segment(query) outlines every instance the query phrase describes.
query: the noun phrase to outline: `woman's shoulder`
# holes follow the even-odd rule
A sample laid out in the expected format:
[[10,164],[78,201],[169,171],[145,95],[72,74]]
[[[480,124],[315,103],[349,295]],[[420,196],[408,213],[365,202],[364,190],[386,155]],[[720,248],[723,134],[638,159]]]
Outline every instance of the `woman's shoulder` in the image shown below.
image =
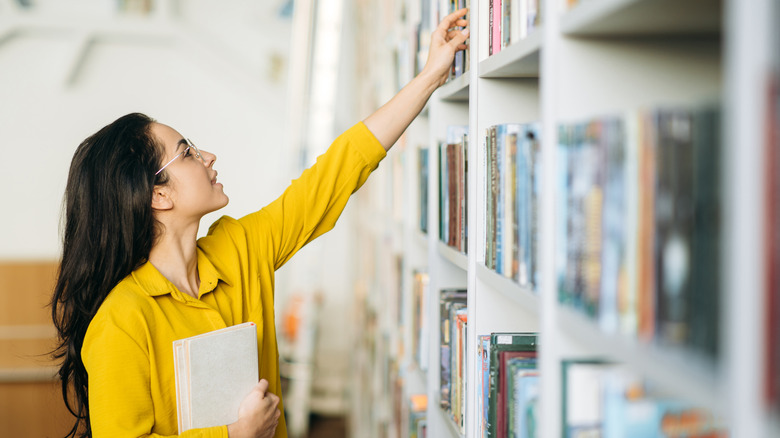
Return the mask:
[[138,327],[139,320],[144,320],[143,315],[146,309],[150,308],[152,297],[136,279],[133,272],[118,283],[109,293],[94,316],[90,326],[100,324],[108,324],[120,326]]

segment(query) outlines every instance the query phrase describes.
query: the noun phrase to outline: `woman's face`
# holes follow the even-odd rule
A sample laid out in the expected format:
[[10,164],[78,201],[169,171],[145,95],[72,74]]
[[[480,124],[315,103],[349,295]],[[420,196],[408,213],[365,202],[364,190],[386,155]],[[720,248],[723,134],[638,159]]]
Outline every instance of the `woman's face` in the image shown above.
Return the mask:
[[172,128],[164,124],[154,123],[151,128],[152,133],[164,147],[164,157],[160,166],[174,159],[165,169],[169,178],[168,187],[170,198],[173,204],[172,210],[180,214],[184,218],[190,217],[200,220],[201,216],[226,206],[229,200],[223,189],[223,185],[217,182],[217,171],[212,168],[217,156],[206,151],[200,149],[202,160],[198,158],[195,150],[191,148],[188,153],[182,154],[188,146],[182,135]]

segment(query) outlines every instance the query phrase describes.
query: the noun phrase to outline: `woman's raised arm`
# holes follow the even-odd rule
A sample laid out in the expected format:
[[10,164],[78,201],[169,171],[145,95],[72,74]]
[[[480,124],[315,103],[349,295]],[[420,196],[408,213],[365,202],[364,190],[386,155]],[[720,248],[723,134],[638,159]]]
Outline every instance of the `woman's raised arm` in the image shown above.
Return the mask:
[[468,28],[462,30],[452,29],[456,27],[467,26],[468,22],[463,18],[469,10],[465,8],[454,12],[445,17],[432,34],[429,55],[425,66],[422,71],[389,101],[368,117],[363,122],[387,151],[395,143],[409,125],[420,112],[434,91],[446,81],[455,53],[466,48],[465,42],[468,37]]

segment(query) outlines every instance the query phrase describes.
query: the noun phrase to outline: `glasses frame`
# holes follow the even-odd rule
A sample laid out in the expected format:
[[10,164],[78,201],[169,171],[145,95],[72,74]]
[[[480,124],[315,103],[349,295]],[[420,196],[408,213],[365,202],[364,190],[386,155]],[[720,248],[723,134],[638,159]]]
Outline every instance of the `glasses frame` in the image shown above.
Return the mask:
[[202,156],[199,150],[188,138],[183,138],[187,146],[183,151],[175,156],[168,162],[159,169],[155,174],[155,176],[159,175],[162,171],[175,161],[178,158],[186,154],[190,149],[194,149],[195,153],[195,157],[203,161],[204,161]]

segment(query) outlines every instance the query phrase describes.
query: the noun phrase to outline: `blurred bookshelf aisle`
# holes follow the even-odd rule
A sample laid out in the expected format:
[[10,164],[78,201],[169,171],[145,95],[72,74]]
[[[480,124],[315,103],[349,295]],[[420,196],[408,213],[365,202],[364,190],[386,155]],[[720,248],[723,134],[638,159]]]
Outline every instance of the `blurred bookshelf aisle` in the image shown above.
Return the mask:
[[354,436],[433,437],[771,437],[780,436],[780,351],[777,223],[778,79],[780,10],[774,1],[704,0],[489,0],[483,1],[401,0],[357,3],[356,20],[362,30],[357,63],[362,89],[374,96],[365,105],[386,101],[424,65],[430,34],[444,14],[469,5],[470,50],[457,56],[449,77],[361,191],[357,193],[360,261],[357,288],[357,320],[363,331],[355,350],[351,430]]

